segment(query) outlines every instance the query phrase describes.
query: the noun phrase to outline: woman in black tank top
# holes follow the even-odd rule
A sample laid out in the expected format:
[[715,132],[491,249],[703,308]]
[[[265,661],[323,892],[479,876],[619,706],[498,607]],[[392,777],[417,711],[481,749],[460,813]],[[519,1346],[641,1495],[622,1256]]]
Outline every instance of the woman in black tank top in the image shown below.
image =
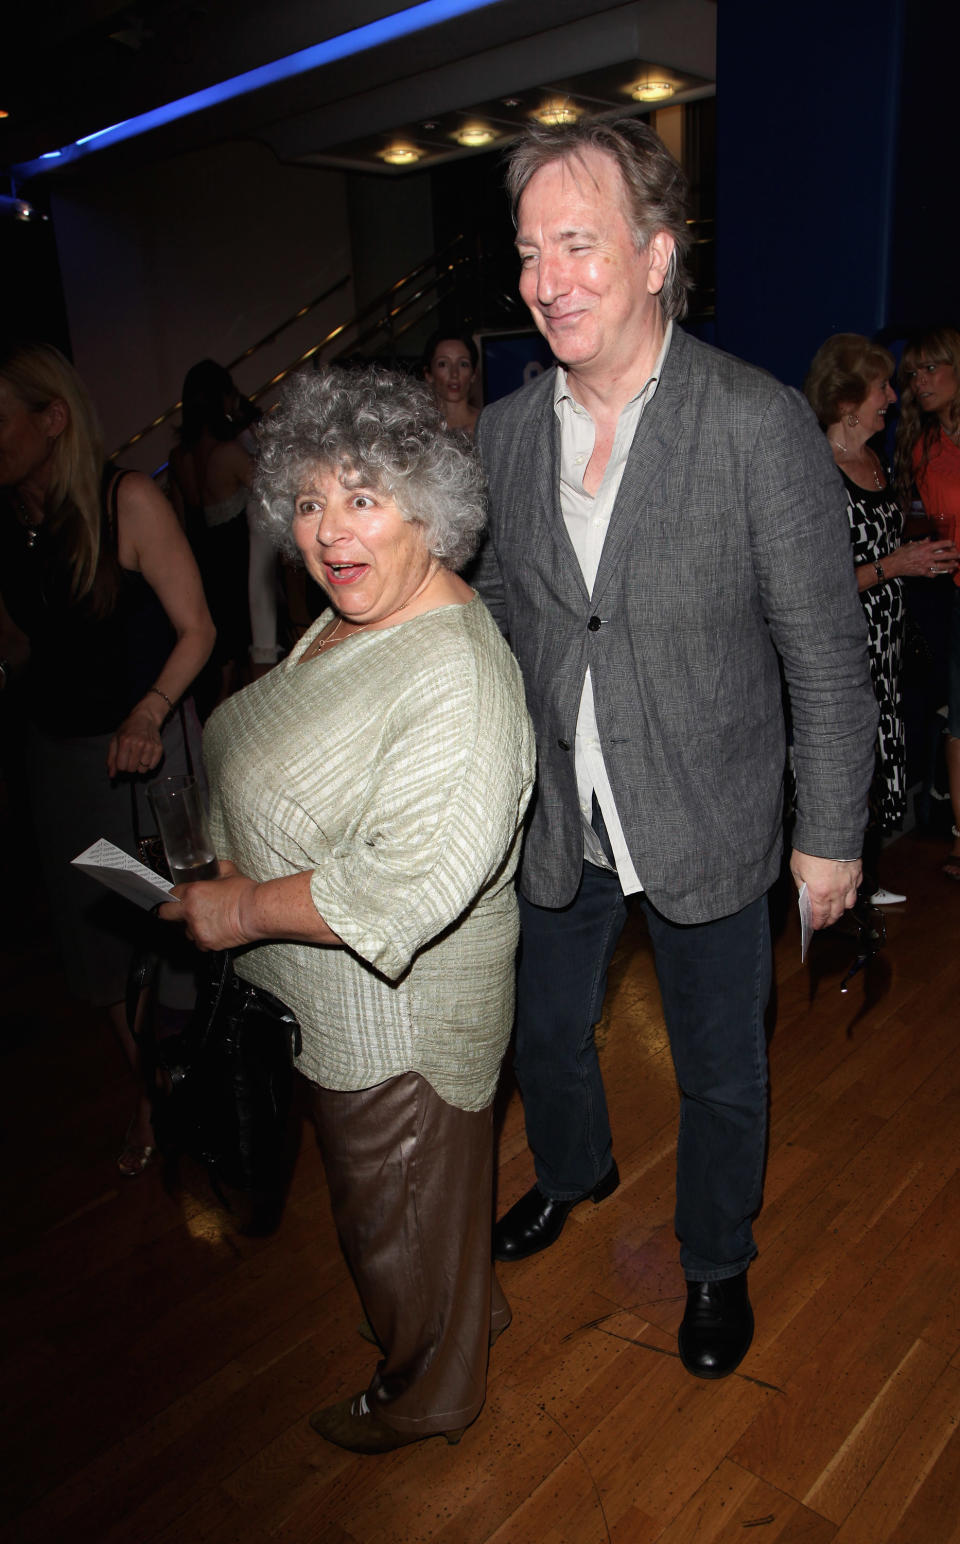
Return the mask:
[[[126,1024],[124,997],[140,915],[70,866],[70,859],[100,836],[133,851],[135,810],[146,815],[142,785],[162,764],[164,773],[185,770],[190,716],[179,708],[213,646],[214,633],[196,565],[175,513],[147,476],[107,465],[92,404],[80,378],[58,349],[40,343],[18,345],[0,354],[0,658],[0,692],[16,697],[24,723],[23,762],[34,822],[33,842],[46,880],[50,911],[71,986],[80,997],[105,1008],[136,1071],[135,1045]],[[139,1173],[154,1152],[149,1103],[141,1089],[119,1164],[125,1174]]]

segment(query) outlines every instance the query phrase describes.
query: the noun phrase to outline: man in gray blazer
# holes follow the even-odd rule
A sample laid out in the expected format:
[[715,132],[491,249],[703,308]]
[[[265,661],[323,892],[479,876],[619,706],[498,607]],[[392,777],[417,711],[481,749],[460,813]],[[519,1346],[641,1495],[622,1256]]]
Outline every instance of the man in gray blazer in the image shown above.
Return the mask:
[[619,1182],[593,1034],[629,893],[643,894],[681,1099],[675,1223],[688,1290],[679,1348],[686,1367],[699,1377],[723,1377],[741,1362],[754,1333],[746,1270],[756,1251],[751,1224],[761,1202],[767,1103],[764,1015],[771,975],[767,892],[780,870],[785,744],[780,667],[789,691],[798,800],[791,871],[809,899],[814,927],[832,924],[856,899],[877,719],[842,494],[832,458],[803,399],[768,376],[693,339],[673,324],[686,311],[686,189],[682,172],[649,127],[630,119],[531,132],[513,149],[507,178],[517,225],[521,294],[562,366],[482,413],[477,438],[491,490],[489,537],[474,581],[517,653],[538,738],[538,782],[522,865],[516,1063],[537,1182],[495,1227],[495,1258],[515,1261],[555,1242],[573,1205],[609,1195]]

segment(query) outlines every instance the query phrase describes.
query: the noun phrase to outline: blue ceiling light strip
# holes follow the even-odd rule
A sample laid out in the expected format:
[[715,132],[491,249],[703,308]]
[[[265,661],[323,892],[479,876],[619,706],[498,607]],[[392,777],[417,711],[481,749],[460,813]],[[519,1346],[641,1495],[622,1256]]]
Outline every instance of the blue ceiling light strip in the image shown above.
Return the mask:
[[46,153],[12,169],[15,176],[26,178],[59,168],[91,152],[140,135],[203,110],[268,86],[499,2],[499,0],[424,0],[419,4],[344,33],[147,112],[82,137],[70,145]]

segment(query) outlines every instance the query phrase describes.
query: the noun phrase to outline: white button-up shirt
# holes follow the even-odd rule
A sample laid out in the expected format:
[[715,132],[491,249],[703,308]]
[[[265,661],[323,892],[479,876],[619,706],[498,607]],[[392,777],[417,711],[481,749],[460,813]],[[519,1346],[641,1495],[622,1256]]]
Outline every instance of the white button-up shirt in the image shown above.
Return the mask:
[[[598,491],[593,496],[584,489],[583,478],[594,449],[596,430],[590,414],[573,396],[567,384],[567,373],[558,366],[554,405],[560,424],[560,504],[564,522],[579,562],[588,592],[592,592],[609,523],[626,462],[645,407],[655,393],[672,337],[672,320],[667,326],[662,347],[646,384],[624,407],[618,419],[612,450]],[[605,766],[596,719],[591,674],[588,667],[580,702],[575,739],[575,766],[584,833],[584,860],[607,870],[611,867],[591,823],[594,793],[611,843],[617,873],[625,895],[644,888],[630,857]]]

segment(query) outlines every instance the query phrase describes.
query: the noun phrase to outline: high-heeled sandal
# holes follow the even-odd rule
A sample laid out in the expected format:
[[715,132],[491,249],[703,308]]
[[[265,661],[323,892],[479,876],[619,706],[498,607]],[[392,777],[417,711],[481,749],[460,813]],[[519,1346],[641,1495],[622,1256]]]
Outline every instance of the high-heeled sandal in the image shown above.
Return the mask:
[[384,1453],[435,1436],[444,1436],[449,1445],[458,1444],[466,1427],[449,1431],[418,1434],[402,1433],[386,1425],[367,1404],[366,1394],[362,1393],[314,1413],[309,1418],[310,1427],[328,1441],[350,1451],[362,1454]]

